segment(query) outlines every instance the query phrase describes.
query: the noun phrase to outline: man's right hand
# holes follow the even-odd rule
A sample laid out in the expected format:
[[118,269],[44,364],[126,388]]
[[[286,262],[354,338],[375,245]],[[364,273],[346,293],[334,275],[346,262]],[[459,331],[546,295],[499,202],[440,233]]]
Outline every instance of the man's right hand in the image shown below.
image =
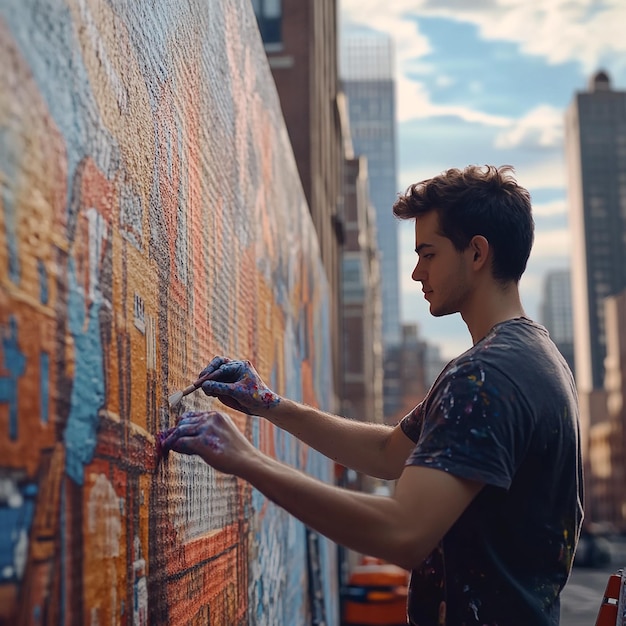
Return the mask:
[[266,410],[279,404],[281,398],[266,385],[249,361],[233,360],[217,355],[200,374],[200,378],[210,374],[210,380],[205,381],[202,385],[203,392],[209,396],[216,397],[225,405],[247,414],[262,415]]

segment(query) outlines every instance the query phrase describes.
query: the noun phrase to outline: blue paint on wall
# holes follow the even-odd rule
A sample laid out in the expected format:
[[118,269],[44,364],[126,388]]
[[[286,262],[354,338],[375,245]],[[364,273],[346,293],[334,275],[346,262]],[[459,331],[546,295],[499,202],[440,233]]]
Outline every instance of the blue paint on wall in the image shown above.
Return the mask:
[[[157,214],[163,205],[159,185],[160,166],[166,161],[170,178],[174,172],[172,158],[181,157],[176,169],[183,172],[178,183],[179,203],[179,238],[174,259],[166,258],[160,269],[172,267],[183,281],[191,270],[187,263],[189,226],[183,222],[189,183],[185,177],[186,156],[181,145],[182,124],[177,117],[172,127],[178,134],[178,147],[172,145],[177,138],[174,131],[160,132],[165,119],[180,112],[177,99],[177,68],[185,69],[178,56],[183,45],[198,34],[185,28],[198,8],[198,3],[185,4],[149,3],[138,11],[132,3],[108,2],[102,27],[94,4],[82,1],[67,6],[54,0],[23,0],[0,7],[0,16],[18,49],[15,56],[27,69],[27,80],[33,80],[44,103],[33,102],[35,114],[51,115],[46,122],[62,138],[67,167],[66,186],[70,195],[81,193],[81,165],[88,156],[105,175],[112,179],[123,165],[117,144],[104,124],[81,56],[85,46],[96,46],[100,63],[105,68],[108,41],[99,34],[108,34],[111,24],[130,39],[132,63],[137,62],[151,99],[155,127],[154,186],[151,195],[150,215]],[[103,343],[99,316],[102,296],[95,285],[80,285],[84,271],[78,272],[70,259],[67,275],[61,277],[68,289],[66,331],[72,338],[71,368],[60,374],[73,384],[63,401],[70,401],[63,439],[66,451],[66,471],[71,480],[82,485],[86,465],[92,461],[96,446],[100,406],[104,406]],[[304,526],[255,492],[252,498],[259,519],[255,544],[248,537],[245,545],[263,549],[258,560],[251,556],[250,570],[258,602],[250,601],[251,619],[258,612],[257,624],[306,624],[307,599],[305,573],[306,543]],[[226,145],[247,145],[246,151],[224,150],[223,163],[209,169],[227,173],[220,187],[238,190],[236,198],[227,193],[223,209],[228,218],[226,226],[236,233],[242,250],[257,240],[256,220],[249,218],[251,208],[283,206],[286,214],[272,231],[286,242],[308,241],[300,223],[308,214],[299,185],[288,186],[294,202],[282,200],[282,183],[269,185],[263,178],[261,146],[256,144],[253,126],[241,128],[235,106],[226,106],[217,117],[223,130]],[[302,363],[308,360],[315,370],[331,378],[326,366],[328,350],[311,351],[307,321],[291,296],[301,275],[301,264],[316,261],[308,248],[302,257],[296,247],[281,246],[267,266],[268,283],[275,289],[274,298],[294,328],[289,340],[291,347],[286,353],[288,397],[302,400]],[[233,46],[231,29],[226,27],[222,10],[233,5],[220,0],[211,6],[210,35],[199,37],[207,51],[201,60],[207,79],[201,83],[220,86],[220,95],[232,87],[222,64],[203,61],[222,57],[226,48],[243,61],[233,63],[234,72],[244,67],[250,36]],[[74,601],[73,563],[80,538],[67,532],[73,523],[70,483],[66,480],[61,484],[59,546],[60,578],[59,623],[65,624],[81,601]],[[12,280],[18,281],[20,274],[17,223],[21,216],[12,196],[4,204],[9,264]],[[41,421],[54,420],[54,403],[50,402],[50,356],[54,375],[55,354],[39,353],[39,377],[35,371],[32,383],[41,385]],[[257,84],[247,85],[259,104],[259,93],[266,109],[279,111],[279,104],[268,73],[253,72]],[[276,455],[289,464],[299,465],[301,445],[289,434],[276,430]],[[141,204],[130,203],[120,222],[122,230],[128,217],[130,240],[140,249],[141,223],[133,220],[143,214]],[[0,170],[6,176],[13,164],[19,173],[23,169],[18,141],[25,138],[8,136],[14,151],[9,165],[0,138]],[[68,228],[65,235],[71,251],[82,198],[75,196],[67,198]],[[229,7],[232,28],[240,18],[248,20],[248,34],[255,35],[257,59],[265,59],[250,6],[246,15]],[[246,347],[243,335],[226,317],[221,323],[228,332],[219,335],[226,345]],[[43,263],[38,260],[39,300],[47,306],[52,282]],[[150,221],[154,240],[151,254],[159,251],[166,231],[156,219]],[[282,164],[288,150],[287,131],[280,125],[284,146],[271,157]],[[332,396],[316,374],[316,393],[320,402],[327,402]],[[17,380],[0,381],[0,390],[15,394]],[[312,271],[308,287],[323,279],[322,268],[318,274]],[[258,420],[252,420],[255,445],[259,443]],[[248,119],[259,120],[250,103],[242,102],[251,114]],[[290,174],[284,178],[298,179],[294,163]],[[217,109],[201,102],[203,112]],[[258,207],[257,188],[265,195]],[[85,579],[77,584],[84,585],[92,573],[84,571]],[[134,111],[120,107],[120,114],[127,115]],[[315,475],[329,473],[315,466]],[[327,332],[329,325],[325,321],[319,332]],[[328,581],[334,581],[334,573],[328,570]],[[41,608],[31,606],[36,617]],[[292,224],[287,234],[282,225]],[[316,308],[320,299],[309,300]],[[232,161],[244,152],[244,159]],[[241,271],[236,263],[232,273]],[[102,255],[93,253],[92,258],[100,259]],[[2,356],[8,361],[6,346]],[[227,243],[228,236],[217,240]],[[238,186],[243,177],[247,184]]]
[[[286,512],[267,500],[258,490],[252,489],[251,500],[252,508],[258,522],[253,544],[257,551],[257,556],[250,566],[251,588],[250,611],[254,618],[253,623],[259,626],[274,626],[274,624],[297,624],[306,623],[306,612],[308,604],[306,597],[306,535],[304,525]],[[282,455],[285,462],[296,464],[296,455],[291,447],[291,454],[285,454],[284,441],[296,442],[293,437],[275,428],[275,437],[278,437],[277,456]],[[251,439],[256,448],[260,447],[260,419],[253,417]],[[283,565],[277,567],[277,562]]]
[[271,502],[264,511],[254,543],[257,553],[257,558],[251,565],[250,573],[255,583],[251,586],[250,611],[255,618],[252,622],[257,626],[274,626],[278,624],[300,624],[307,623],[306,612],[308,608],[306,582],[306,544],[305,527],[282,509]]
[[0,535],[0,585],[19,582],[22,578],[28,539],[33,518],[37,491],[37,487],[34,483],[19,484],[10,478],[4,478],[0,483],[1,488],[0,503],[0,527],[2,531]]
[[48,277],[45,265],[42,259],[37,259],[37,266],[39,279],[40,289],[40,302],[44,305],[48,305],[49,296]]
[[24,374],[26,367],[26,357],[20,350],[18,342],[18,332],[17,321],[13,315],[9,319],[9,327],[1,327],[2,339],[2,369],[8,371],[8,375],[0,376],[0,402],[9,404],[9,435],[12,440],[16,440],[18,435],[18,392],[17,387],[18,379]]
[[[22,0],[20,10],[10,10],[0,6],[0,15],[7,24],[22,57],[26,62],[47,107],[66,144],[67,168],[67,189],[72,190],[76,168],[83,158],[88,154],[108,177],[113,176],[119,161],[119,149],[111,134],[102,122],[85,65],[81,55],[75,53],[81,49],[69,7],[54,0]],[[37,45],[33,45],[32,34],[43,30],[47,36],[37,38]],[[40,23],[45,18],[45,27]],[[70,214],[70,228],[73,218]]]
[[75,352],[75,372],[72,389],[70,411],[64,435],[66,451],[66,470],[69,477],[80,486],[84,480],[84,466],[92,461],[97,441],[98,411],[104,404],[105,398],[103,363],[103,355],[98,314],[101,306],[100,299],[91,302],[86,312],[84,291],[77,281],[74,259],[70,259],[68,266],[68,281],[69,285],[68,304],[68,326],[74,340]]
[[40,352],[40,395],[41,399],[40,416],[42,423],[47,424],[49,420],[49,354],[45,352]]

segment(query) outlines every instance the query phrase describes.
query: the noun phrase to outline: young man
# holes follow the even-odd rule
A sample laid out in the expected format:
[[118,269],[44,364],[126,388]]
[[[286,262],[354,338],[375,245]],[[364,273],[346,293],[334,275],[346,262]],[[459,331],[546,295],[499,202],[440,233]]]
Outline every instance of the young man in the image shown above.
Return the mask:
[[469,167],[462,171],[454,169],[410,187],[394,204],[394,214],[403,219],[415,219],[415,239],[418,261],[411,277],[421,285],[433,316],[461,313],[475,345],[445,367],[423,401],[394,428],[346,420],[288,400],[268,389],[249,362],[216,357],[202,373],[212,373],[202,390],[234,409],[266,418],[346,467],[384,479],[397,479],[395,494],[389,497],[354,492],[327,485],[260,453],[245,439],[227,416],[216,412],[186,414],[164,443],[164,448],[199,456],[218,470],[240,476],[313,529],[354,550],[382,558],[413,571],[408,604],[409,624],[423,626],[446,625],[537,626],[559,623],[559,595],[569,575],[582,518],[582,483],[576,393],[571,373],[544,328],[525,317],[517,288],[532,246],[534,228],[529,193],[515,182],[510,167]]

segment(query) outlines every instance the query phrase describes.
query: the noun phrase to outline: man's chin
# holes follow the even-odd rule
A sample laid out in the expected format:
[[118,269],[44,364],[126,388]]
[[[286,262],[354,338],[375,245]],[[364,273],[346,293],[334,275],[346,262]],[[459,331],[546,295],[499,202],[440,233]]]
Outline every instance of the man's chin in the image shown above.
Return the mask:
[[435,308],[431,303],[430,310],[430,314],[434,317],[442,317],[446,316],[451,315],[458,312],[454,310],[442,309]]

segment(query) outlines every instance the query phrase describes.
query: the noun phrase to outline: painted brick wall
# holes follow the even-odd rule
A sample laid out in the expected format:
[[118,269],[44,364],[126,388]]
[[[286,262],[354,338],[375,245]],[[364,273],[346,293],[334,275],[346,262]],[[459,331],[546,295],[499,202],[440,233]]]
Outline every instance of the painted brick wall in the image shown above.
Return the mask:
[[[247,0],[168,2],[105,0],[24,0],[0,4],[0,457],[0,624],[265,624],[272,626],[338,622],[334,546],[312,534],[241,481],[221,475],[194,459],[171,455],[167,464],[156,464],[154,434],[176,420],[166,404],[168,395],[190,383],[215,353],[250,358],[275,390],[323,408],[330,395],[328,292],[310,219],[252,10]],[[261,420],[232,414],[240,427],[261,449],[330,482],[332,469],[327,461]],[[198,393],[186,398],[183,408],[216,408],[217,403]],[[310,600],[316,590],[325,602]]]

